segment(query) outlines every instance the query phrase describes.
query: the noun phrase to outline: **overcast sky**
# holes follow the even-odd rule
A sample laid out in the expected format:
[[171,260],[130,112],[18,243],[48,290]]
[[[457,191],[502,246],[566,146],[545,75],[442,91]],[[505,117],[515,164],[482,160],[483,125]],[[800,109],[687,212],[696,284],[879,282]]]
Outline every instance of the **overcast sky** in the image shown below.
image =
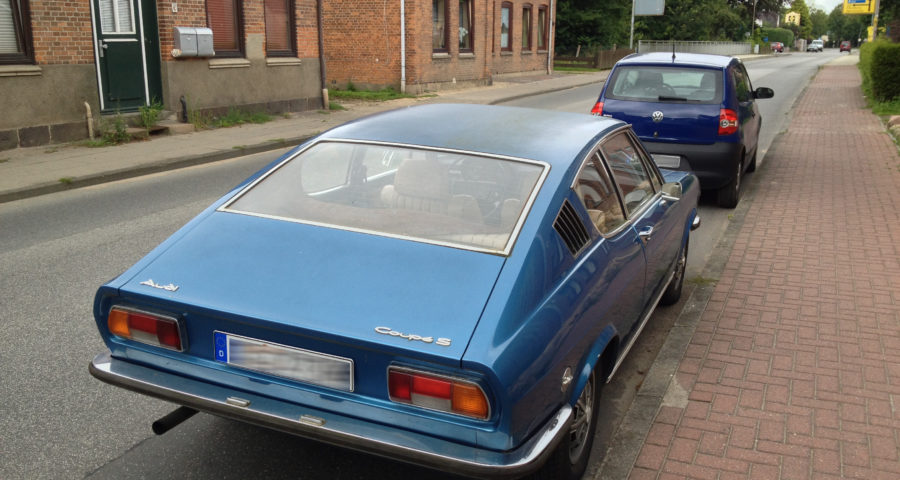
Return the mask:
[[829,13],[837,6],[843,4],[842,0],[805,0],[808,7],[812,8],[814,7]]

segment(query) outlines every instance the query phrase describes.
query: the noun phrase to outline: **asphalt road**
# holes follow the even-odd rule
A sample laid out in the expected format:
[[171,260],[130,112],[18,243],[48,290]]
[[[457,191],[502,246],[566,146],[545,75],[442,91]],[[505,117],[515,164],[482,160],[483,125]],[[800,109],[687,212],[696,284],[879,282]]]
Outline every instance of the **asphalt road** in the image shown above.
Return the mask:
[[[100,383],[88,375],[87,364],[94,355],[104,349],[91,316],[93,295],[99,285],[121,272],[235,184],[279,155],[275,152],[29,199],[0,205],[0,340],[0,390],[5,394],[0,409],[0,479],[69,478],[243,478],[365,479],[422,476],[436,480],[453,476],[421,469],[202,414],[198,415],[163,436],[155,437],[148,428],[152,421],[172,410],[174,406]],[[789,108],[818,66],[837,52],[797,54],[747,63],[755,86],[773,86],[777,97],[762,102],[764,121],[762,139],[765,149],[789,121]],[[681,305],[659,310],[611,384],[604,391],[604,416],[593,453],[596,464],[608,450],[608,439],[639,384]],[[705,223],[692,240],[691,279],[705,262],[699,242],[715,244],[727,224],[727,212],[705,203],[701,211]],[[522,100],[546,108],[587,112],[599,92],[599,85]]]

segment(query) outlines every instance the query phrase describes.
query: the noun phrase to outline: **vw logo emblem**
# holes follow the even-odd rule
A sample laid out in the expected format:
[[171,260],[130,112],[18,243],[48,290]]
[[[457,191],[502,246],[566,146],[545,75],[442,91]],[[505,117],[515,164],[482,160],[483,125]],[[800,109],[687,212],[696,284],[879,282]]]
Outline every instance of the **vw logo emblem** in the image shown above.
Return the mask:
[[663,112],[659,111],[654,111],[651,116],[652,120],[654,123],[658,123],[662,121],[664,117],[664,116]]

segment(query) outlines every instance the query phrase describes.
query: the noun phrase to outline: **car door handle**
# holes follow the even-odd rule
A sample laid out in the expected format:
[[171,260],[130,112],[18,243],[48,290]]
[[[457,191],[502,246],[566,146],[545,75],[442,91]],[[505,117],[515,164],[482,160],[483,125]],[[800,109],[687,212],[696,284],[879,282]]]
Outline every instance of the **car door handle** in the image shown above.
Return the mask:
[[653,231],[653,227],[649,226],[644,228],[638,232],[639,237],[644,244],[648,243],[651,239]]

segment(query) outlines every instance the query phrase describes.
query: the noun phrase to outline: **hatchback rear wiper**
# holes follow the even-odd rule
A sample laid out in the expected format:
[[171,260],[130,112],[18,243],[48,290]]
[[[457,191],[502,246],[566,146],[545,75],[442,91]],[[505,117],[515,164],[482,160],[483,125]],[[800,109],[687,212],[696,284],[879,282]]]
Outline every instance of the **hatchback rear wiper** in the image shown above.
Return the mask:
[[666,96],[660,96],[659,95],[658,100],[663,101],[687,101],[688,99],[684,97]]

